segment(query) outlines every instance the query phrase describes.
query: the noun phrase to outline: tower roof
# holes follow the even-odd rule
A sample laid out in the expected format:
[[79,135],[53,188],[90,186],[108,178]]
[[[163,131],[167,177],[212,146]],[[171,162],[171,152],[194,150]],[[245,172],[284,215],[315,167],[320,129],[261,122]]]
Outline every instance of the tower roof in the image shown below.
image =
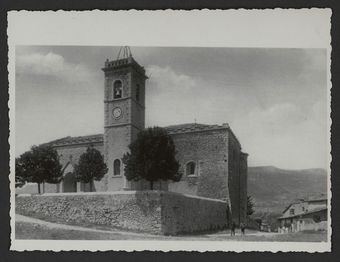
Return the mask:
[[132,57],[132,53],[130,47],[128,46],[123,46],[121,47],[120,47],[117,57],[117,59],[115,60],[124,59],[130,57]]
[[136,71],[140,73],[147,78],[145,74],[145,70],[143,66],[139,65],[133,57],[130,48],[126,46],[122,47],[121,47],[115,60],[112,60],[106,59],[103,70],[105,72],[113,71],[122,68],[124,68],[132,66]]

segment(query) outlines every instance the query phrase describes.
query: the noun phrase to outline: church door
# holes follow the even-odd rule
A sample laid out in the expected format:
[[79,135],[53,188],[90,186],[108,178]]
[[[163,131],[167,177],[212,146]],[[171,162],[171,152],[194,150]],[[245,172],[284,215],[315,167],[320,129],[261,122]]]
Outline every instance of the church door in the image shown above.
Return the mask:
[[63,179],[63,192],[77,192],[77,184],[74,173],[70,172],[66,174],[65,175]]

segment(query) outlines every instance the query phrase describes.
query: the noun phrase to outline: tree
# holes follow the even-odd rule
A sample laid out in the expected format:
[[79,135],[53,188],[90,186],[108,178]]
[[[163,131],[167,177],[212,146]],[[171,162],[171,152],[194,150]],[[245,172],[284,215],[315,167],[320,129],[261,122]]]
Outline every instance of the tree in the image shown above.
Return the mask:
[[23,153],[20,157],[16,159],[16,181],[34,182],[38,184],[38,189],[39,195],[41,192],[40,184],[44,182],[51,183],[59,183],[62,177],[62,167],[59,161],[59,157],[57,152],[50,146],[44,145],[39,146],[33,146],[30,151]]
[[254,212],[254,205],[253,200],[251,196],[247,196],[247,216],[251,216]]
[[158,127],[154,127],[141,131],[138,135],[136,140],[129,145],[130,152],[125,154],[123,158],[123,162],[125,165],[125,175],[128,181],[132,180],[137,181],[141,179],[144,179],[150,182],[150,189],[153,190],[153,183],[158,180],[168,180],[179,181],[182,175],[178,172],[179,164],[175,157],[175,146],[173,140],[164,129]]
[[103,157],[99,151],[92,147],[88,147],[85,153],[82,154],[79,159],[78,163],[75,167],[74,172],[75,172],[76,180],[79,181],[86,183],[90,183],[90,191],[92,191],[92,181],[95,180],[101,180],[108,170],[107,166],[104,161]]
[[22,163],[20,162],[19,158],[16,158],[15,161],[15,187],[21,187],[25,184],[25,180],[24,175]]

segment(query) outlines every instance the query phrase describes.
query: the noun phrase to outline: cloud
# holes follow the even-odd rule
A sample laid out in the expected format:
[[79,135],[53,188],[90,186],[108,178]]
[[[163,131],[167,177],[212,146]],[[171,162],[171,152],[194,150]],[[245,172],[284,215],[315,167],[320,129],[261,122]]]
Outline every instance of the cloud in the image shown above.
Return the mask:
[[[217,124],[228,122],[240,141],[245,152],[249,153],[249,165],[274,165],[285,168],[297,168],[325,166],[326,146],[328,141],[325,135],[327,130],[326,119],[327,104],[326,95],[326,50],[275,49],[173,48],[143,48],[140,52],[136,47],[138,55],[144,62],[149,79],[146,84],[146,126],[156,125],[163,126],[197,121],[198,123]],[[104,78],[100,69],[105,59],[112,51],[111,47],[53,47],[47,46],[21,47],[16,50],[16,125],[17,149],[24,149],[28,146],[66,135],[78,135],[101,132],[103,112],[102,106]],[[64,128],[59,128],[62,121]]]
[[163,126],[177,123],[192,122],[194,121],[194,116],[191,112],[195,112],[195,102],[188,104],[189,97],[195,88],[197,83],[194,79],[187,75],[177,73],[170,67],[162,67],[153,65],[146,68],[149,76],[149,80],[147,84],[146,99],[147,108],[146,109],[146,125],[156,125]]
[[187,92],[193,88],[197,85],[196,80],[187,75],[178,73],[168,66],[166,67],[161,67],[156,65],[152,65],[147,67],[147,71],[150,77],[149,85],[155,89],[159,89],[163,91],[169,91],[173,92],[174,91],[183,93]]
[[146,125],[158,125],[163,126],[184,123],[191,123],[195,121],[208,124],[221,124],[227,122],[240,114],[239,112],[245,106],[238,102],[237,98],[232,89],[220,85],[220,83],[215,84],[204,80],[200,77],[195,77],[182,73],[178,73],[169,66],[163,67],[152,65],[147,68],[149,79],[147,84],[146,99]]
[[305,117],[299,108],[295,105],[288,103],[284,103],[282,104],[278,104],[273,106],[268,109],[263,111],[259,110],[255,110],[250,112],[249,118],[257,121],[257,124],[260,124],[263,129],[267,132],[274,133],[278,133],[282,132],[284,126],[293,126],[302,122]]
[[147,106],[146,111],[146,124],[151,126],[156,125],[162,126],[185,123],[191,123],[195,121],[200,122],[209,122],[214,116],[215,112],[213,102],[216,95],[211,87],[207,88],[207,84],[198,78],[194,78],[185,74],[176,72],[169,66],[163,67],[152,65],[147,68],[148,75],[150,76],[149,80],[147,84],[146,101]]
[[75,64],[67,62],[63,56],[56,54],[52,52],[45,53],[47,54],[39,53],[23,54],[18,56],[16,62],[16,71],[18,74],[22,74],[38,76],[40,77],[43,76],[51,77],[63,80],[69,82],[87,82],[91,78],[93,73],[90,72],[86,67],[81,64]]

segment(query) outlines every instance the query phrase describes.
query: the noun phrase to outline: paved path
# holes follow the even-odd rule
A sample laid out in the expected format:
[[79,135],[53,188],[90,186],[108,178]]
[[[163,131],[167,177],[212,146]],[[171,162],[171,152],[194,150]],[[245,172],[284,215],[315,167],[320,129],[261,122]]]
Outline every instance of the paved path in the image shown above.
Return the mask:
[[[16,214],[15,217],[16,222],[20,222],[33,224],[37,225],[51,229],[51,231],[60,229],[61,230],[66,230],[82,232],[86,232],[94,234],[102,234],[106,235],[110,238],[139,239],[168,240],[234,240],[241,240],[243,238],[237,230],[235,238],[230,236],[230,230],[226,230],[208,234],[194,235],[169,236],[157,235],[145,233],[139,233],[121,230],[117,229],[107,230],[85,227],[78,226],[54,223],[34,218]],[[254,237],[261,236],[266,237],[270,237],[278,233],[270,233],[251,230],[247,230],[246,234],[246,238],[254,236]]]

